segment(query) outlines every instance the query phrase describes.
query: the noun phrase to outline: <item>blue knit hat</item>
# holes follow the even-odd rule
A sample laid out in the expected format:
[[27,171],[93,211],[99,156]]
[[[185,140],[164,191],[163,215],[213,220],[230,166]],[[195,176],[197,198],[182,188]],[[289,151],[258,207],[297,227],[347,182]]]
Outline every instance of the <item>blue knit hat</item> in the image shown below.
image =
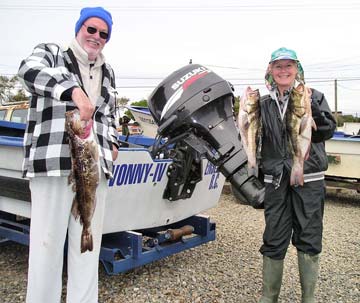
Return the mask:
[[108,28],[108,37],[106,41],[107,43],[109,40],[111,35],[112,25],[113,23],[111,14],[103,8],[101,7],[87,7],[82,9],[80,13],[80,17],[75,26],[75,34],[76,36],[81,27],[86,20],[93,17],[96,17],[101,19],[107,24]]

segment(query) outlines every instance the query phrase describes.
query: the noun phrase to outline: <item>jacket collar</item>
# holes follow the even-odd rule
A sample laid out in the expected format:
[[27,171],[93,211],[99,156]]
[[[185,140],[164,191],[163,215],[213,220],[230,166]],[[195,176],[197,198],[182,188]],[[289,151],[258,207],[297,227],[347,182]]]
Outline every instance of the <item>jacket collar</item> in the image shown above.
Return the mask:
[[94,64],[93,68],[94,67],[97,67],[102,66],[105,62],[105,58],[103,54],[101,52],[98,56],[95,61],[91,61],[88,59],[88,55],[86,52],[80,45],[76,39],[77,38],[73,38],[71,42],[69,47],[71,48],[77,60],[83,65],[87,65]]

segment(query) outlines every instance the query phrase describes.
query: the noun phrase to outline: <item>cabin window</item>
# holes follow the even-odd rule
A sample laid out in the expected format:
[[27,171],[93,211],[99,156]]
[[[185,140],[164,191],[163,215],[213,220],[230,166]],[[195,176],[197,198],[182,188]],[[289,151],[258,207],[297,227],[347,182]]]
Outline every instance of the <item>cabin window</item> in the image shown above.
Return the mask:
[[11,121],[14,122],[22,123],[26,123],[27,119],[27,109],[18,109],[14,110],[12,115],[11,117]]

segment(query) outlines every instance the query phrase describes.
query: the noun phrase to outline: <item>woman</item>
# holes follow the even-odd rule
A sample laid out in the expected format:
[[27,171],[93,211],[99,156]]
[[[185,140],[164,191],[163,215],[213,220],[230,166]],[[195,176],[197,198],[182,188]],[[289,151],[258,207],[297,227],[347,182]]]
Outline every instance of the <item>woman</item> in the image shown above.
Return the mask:
[[[264,174],[265,187],[266,187],[264,203],[266,224],[260,251],[263,255],[263,294],[259,302],[277,302],[281,286],[284,260],[290,240],[297,249],[300,278],[302,293],[302,301],[307,303],[314,302],[314,292],[318,274],[319,258],[322,248],[323,217],[325,193],[324,173],[328,166],[324,141],[332,137],[336,124],[324,95],[318,91],[305,86],[303,70],[295,51],[285,48],[280,48],[272,53],[265,78],[270,95],[263,96],[260,101],[262,130],[262,144],[260,168]],[[295,94],[299,88],[303,87],[302,94],[311,95],[311,113],[309,103],[309,117],[315,121],[310,132],[311,138],[309,153],[305,158],[301,175],[303,181],[294,183],[291,177],[294,160],[294,131],[294,124],[290,121],[294,118]]]

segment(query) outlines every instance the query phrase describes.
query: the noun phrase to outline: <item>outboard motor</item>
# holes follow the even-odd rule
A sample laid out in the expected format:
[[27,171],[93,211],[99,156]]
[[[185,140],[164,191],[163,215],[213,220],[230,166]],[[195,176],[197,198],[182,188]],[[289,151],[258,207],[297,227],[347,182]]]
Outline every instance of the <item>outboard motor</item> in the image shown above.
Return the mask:
[[[149,97],[149,109],[158,126],[158,135],[157,140],[152,149],[153,157],[157,156],[171,145],[176,147],[170,149],[174,159],[174,164],[167,173],[171,182],[177,187],[172,189],[168,186],[169,190],[163,196],[172,200],[186,197],[193,189],[195,183],[201,179],[201,174],[196,174],[201,157],[206,157],[227,179],[234,186],[247,202],[255,207],[263,202],[264,196],[264,188],[261,182],[253,175],[248,174],[246,154],[241,142],[239,132],[236,125],[233,108],[234,98],[232,87],[228,82],[204,66],[196,64],[190,64],[171,74],[161,82]],[[190,180],[185,180],[184,174],[190,176]],[[181,191],[180,185],[187,190],[185,192]]]

